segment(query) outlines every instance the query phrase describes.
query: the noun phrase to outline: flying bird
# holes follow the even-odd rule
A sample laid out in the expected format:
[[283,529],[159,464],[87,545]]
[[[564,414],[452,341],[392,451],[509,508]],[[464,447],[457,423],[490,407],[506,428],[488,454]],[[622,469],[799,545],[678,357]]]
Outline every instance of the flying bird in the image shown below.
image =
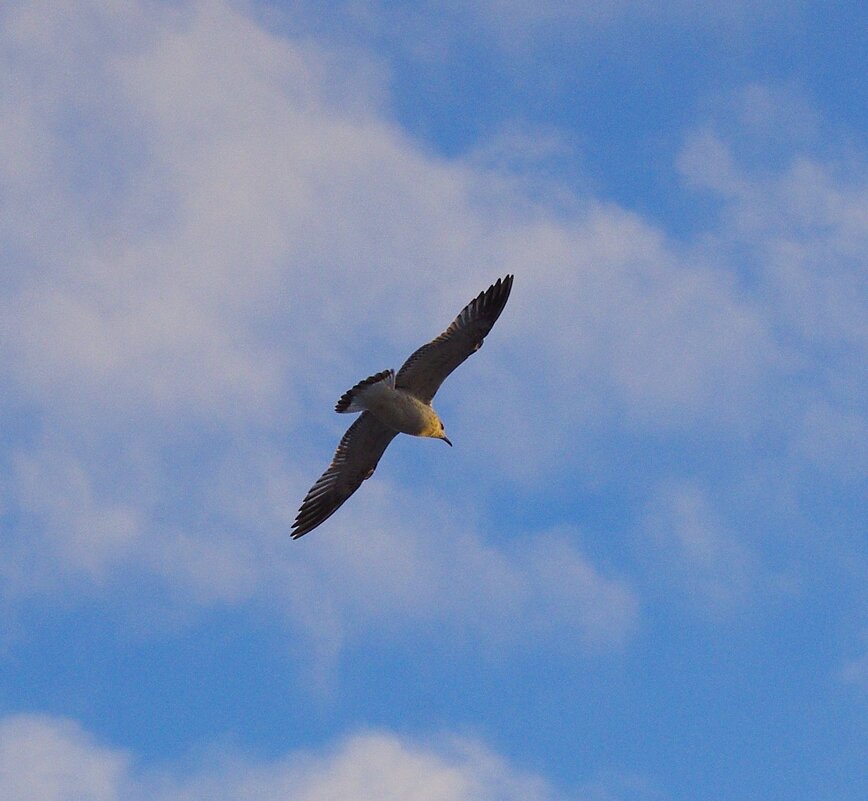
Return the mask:
[[481,347],[485,338],[502,312],[511,291],[513,276],[507,275],[482,292],[464,308],[444,332],[414,352],[395,375],[394,370],[385,370],[362,380],[341,396],[334,409],[340,413],[362,413],[345,433],[328,468],[308,492],[292,526],[292,538],[299,538],[324,522],[372,475],[387,446],[398,433],[441,439],[451,446],[442,421],[430,403],[442,383],[451,372]]

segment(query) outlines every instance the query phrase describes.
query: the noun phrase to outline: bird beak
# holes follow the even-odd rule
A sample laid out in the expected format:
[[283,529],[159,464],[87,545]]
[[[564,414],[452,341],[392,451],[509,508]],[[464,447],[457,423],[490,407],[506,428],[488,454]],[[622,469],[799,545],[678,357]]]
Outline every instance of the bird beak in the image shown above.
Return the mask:
[[451,441],[450,441],[445,435],[440,438],[444,441],[451,447],[452,445]]

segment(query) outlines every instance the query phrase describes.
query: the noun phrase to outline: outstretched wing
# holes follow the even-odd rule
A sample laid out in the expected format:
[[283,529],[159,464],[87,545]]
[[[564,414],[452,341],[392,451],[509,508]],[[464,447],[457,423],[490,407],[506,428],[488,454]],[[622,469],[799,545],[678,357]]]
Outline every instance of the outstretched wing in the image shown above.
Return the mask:
[[511,290],[513,275],[507,275],[504,279],[499,279],[487,290],[481,293],[465,307],[447,329],[439,336],[413,353],[402,366],[396,377],[396,388],[404,390],[426,403],[430,403],[442,383],[449,374],[479,348],[504,308]]
[[342,438],[329,467],[307,493],[292,527],[292,538],[299,538],[325,521],[356,491],[363,481],[372,475],[385,449],[398,432],[386,426],[369,412],[364,412],[350,427]]

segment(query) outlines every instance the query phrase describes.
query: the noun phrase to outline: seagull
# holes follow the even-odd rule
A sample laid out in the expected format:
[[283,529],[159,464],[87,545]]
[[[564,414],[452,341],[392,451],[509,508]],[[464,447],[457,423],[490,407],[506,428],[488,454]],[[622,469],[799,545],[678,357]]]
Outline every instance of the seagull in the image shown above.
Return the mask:
[[372,475],[386,448],[398,433],[439,439],[451,446],[442,421],[431,405],[432,399],[447,376],[479,348],[503,310],[511,290],[514,276],[508,275],[497,281],[468,304],[443,333],[414,352],[396,374],[394,370],[385,370],[362,380],[341,396],[334,409],[339,413],[362,413],[342,437],[329,467],[311,488],[304,499],[292,527],[292,538],[297,539],[323,523]]

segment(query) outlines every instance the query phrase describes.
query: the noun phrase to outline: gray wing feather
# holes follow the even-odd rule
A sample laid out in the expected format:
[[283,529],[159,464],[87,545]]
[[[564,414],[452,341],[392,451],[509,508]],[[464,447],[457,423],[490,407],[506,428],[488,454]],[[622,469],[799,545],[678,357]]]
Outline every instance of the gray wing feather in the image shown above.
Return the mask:
[[398,432],[386,426],[369,412],[364,412],[350,427],[342,438],[329,467],[307,493],[292,527],[292,538],[299,538],[321,524],[343,504],[374,471],[384,451]]
[[463,309],[447,329],[439,336],[413,353],[402,366],[396,377],[396,388],[405,390],[426,403],[430,403],[442,383],[449,374],[479,348],[501,313],[509,296],[513,280],[513,275],[507,275],[482,292]]

